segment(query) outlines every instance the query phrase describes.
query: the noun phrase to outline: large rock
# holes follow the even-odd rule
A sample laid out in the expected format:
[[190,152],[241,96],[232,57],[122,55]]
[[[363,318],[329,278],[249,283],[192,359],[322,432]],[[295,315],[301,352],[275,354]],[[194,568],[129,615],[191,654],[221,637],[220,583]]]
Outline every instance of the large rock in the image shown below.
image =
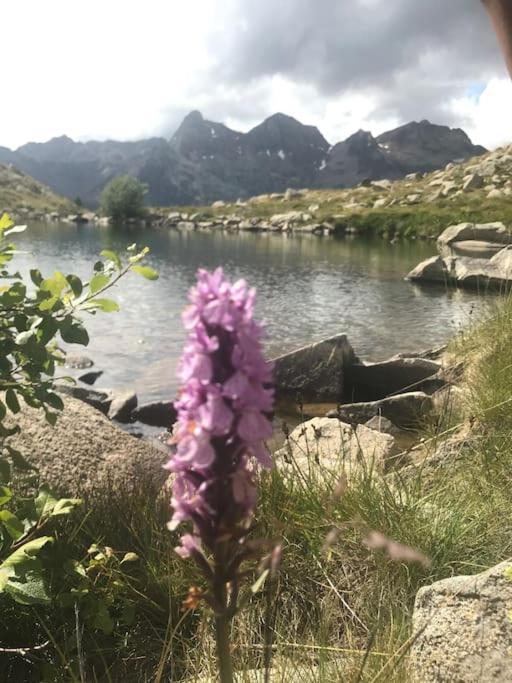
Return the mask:
[[275,359],[274,380],[278,398],[287,397],[295,399],[299,396],[303,401],[312,402],[336,402],[342,399],[344,391],[344,379],[346,368],[358,361],[346,335],[341,334],[286,354]]
[[345,394],[355,402],[380,400],[391,395],[412,391],[423,391],[423,383],[439,374],[442,368],[441,364],[435,361],[418,357],[409,358],[397,357],[385,361],[373,363],[354,363],[345,369]]
[[411,676],[416,683],[497,682],[509,683],[512,679],[512,622],[510,615],[512,608],[512,575],[506,575],[512,568],[512,561],[500,564],[476,576],[460,576],[443,580],[421,589],[417,594],[413,617],[413,644],[411,652]]
[[407,275],[407,279],[414,281],[418,281],[438,283],[445,283],[449,281],[450,277],[444,259],[440,256],[434,256],[423,261],[419,264]]
[[65,406],[54,428],[47,423],[43,411],[25,407],[15,418],[21,429],[20,433],[9,438],[9,443],[23,454],[27,460],[39,469],[41,481],[49,484],[57,494],[70,496],[79,495],[94,496],[107,492],[128,490],[130,486],[160,485],[166,480],[167,474],[162,468],[165,455],[144,442],[125,433],[113,424],[97,410],[78,400],[68,397],[64,401]]
[[303,472],[310,472],[317,466],[330,473],[340,476],[344,472],[348,475],[352,475],[366,468],[374,468],[380,472],[385,472],[396,460],[399,450],[392,436],[358,425],[354,427],[335,418],[313,418],[294,429],[281,449],[274,454],[279,467],[296,467]]
[[477,258],[490,258],[503,249],[503,243],[487,242],[479,240],[463,240],[465,241],[452,242],[449,248],[451,252],[457,255],[467,256]]
[[176,420],[177,414],[172,401],[157,401],[138,406],[132,413],[132,419],[147,425],[170,429]]
[[484,290],[508,290],[512,285],[512,253],[506,248],[496,253],[491,259],[467,257],[463,256],[435,257],[421,263],[407,275],[407,279],[418,282],[443,282],[461,287]]
[[438,238],[437,243],[440,248],[447,246],[454,242],[473,240],[485,241],[504,244],[503,245],[512,244],[512,233],[500,222],[483,224],[463,223],[448,227]]
[[376,401],[356,403],[341,405],[336,409],[327,413],[327,417],[336,417],[350,424],[364,424],[376,417],[381,417],[390,421],[395,425],[401,427],[408,427],[413,426],[432,411],[433,405],[432,398],[423,392],[408,392]]
[[98,410],[105,415],[107,415],[112,401],[112,397],[111,393],[97,390],[74,384],[68,384],[61,382],[55,383],[55,390],[59,393],[81,401]]

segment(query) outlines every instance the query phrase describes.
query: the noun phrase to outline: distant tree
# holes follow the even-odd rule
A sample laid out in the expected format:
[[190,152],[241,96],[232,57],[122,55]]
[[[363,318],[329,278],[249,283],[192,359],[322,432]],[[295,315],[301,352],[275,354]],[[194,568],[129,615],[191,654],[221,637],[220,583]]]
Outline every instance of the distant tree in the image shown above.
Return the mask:
[[77,196],[74,201],[74,202],[77,207],[82,208],[83,206],[83,202],[80,196]]
[[129,175],[123,175],[115,178],[106,185],[101,196],[100,206],[103,214],[111,217],[116,220],[141,217],[144,213],[144,197],[147,191],[147,186]]

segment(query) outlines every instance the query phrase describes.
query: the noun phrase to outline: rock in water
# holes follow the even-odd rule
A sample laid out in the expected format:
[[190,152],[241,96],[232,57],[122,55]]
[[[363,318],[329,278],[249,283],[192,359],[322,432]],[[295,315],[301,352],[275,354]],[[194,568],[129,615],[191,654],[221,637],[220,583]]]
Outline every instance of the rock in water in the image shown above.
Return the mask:
[[141,405],[134,410],[132,414],[132,419],[147,425],[169,429],[173,425],[176,420],[177,415],[173,401],[159,401]]
[[299,395],[303,401],[312,402],[335,402],[341,400],[343,395],[345,369],[358,360],[345,334],[341,334],[286,354],[275,359],[274,381],[278,398],[284,397],[295,398]]
[[483,224],[463,223],[448,227],[438,238],[437,243],[439,248],[447,246],[454,242],[473,240],[486,241],[505,245],[512,244],[512,233],[500,222]]
[[78,380],[88,385],[92,385],[103,375],[103,371],[92,371],[79,376]]
[[345,374],[345,388],[354,401],[366,401],[379,400],[391,395],[400,393],[422,391],[424,383],[440,373],[442,366],[435,361],[417,357],[410,358],[396,357],[385,361],[373,363],[355,363],[348,367]]
[[86,369],[91,367],[95,364],[89,357],[81,355],[75,354],[66,354],[65,363],[65,367],[75,369]]
[[108,411],[108,415],[110,419],[123,423],[129,422],[131,418],[133,410],[137,407],[138,400],[134,391],[126,391],[125,392],[113,393],[111,403]]
[[411,652],[411,676],[415,683],[450,683],[454,682],[509,683],[512,679],[512,622],[510,615],[512,608],[512,562],[507,561],[475,576],[460,576],[446,579],[420,589],[416,598],[413,617],[413,644]]

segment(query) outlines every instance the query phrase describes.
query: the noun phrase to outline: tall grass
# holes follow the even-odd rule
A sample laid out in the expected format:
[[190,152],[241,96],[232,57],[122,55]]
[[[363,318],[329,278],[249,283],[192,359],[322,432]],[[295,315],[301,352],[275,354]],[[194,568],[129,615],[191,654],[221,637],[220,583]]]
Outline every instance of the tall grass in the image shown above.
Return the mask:
[[[512,555],[512,350],[512,302],[505,301],[488,321],[464,334],[451,350],[467,364],[464,382],[465,403],[460,420],[473,425],[458,441],[452,419],[449,430],[452,440],[441,457],[433,457],[443,439],[429,437],[416,464],[384,478],[369,467],[352,476],[341,498],[333,495],[339,473],[320,476],[315,461],[299,474],[292,468],[277,468],[262,479],[256,536],[283,539],[284,553],[279,575],[251,598],[246,609],[235,618],[233,638],[235,666],[241,681],[264,681],[255,671],[272,657],[274,681],[346,681],[351,682],[408,681],[407,663],[411,637],[411,615],[417,589],[450,575],[476,573]],[[18,607],[0,600],[0,647],[18,647],[50,641],[44,650],[28,656],[0,653],[0,680],[32,681],[158,681],[215,680],[215,664],[210,617],[205,608],[184,612],[181,606],[190,586],[202,583],[191,564],[181,562],[172,552],[176,539],[165,528],[169,515],[167,495],[150,489],[141,481],[138,489],[86,502],[86,515],[60,530],[60,538],[81,558],[92,543],[121,552],[136,552],[140,559],[132,569],[109,568],[98,580],[98,589],[113,596],[114,632],[105,636],[78,614],[79,633],[74,609]],[[431,567],[393,562],[383,552],[368,550],[363,540],[369,528],[420,551],[431,559]],[[334,527],[340,532],[335,543],[325,552],[325,538]],[[131,622],[122,619],[128,607],[134,613]],[[445,429],[441,418],[437,430]]]

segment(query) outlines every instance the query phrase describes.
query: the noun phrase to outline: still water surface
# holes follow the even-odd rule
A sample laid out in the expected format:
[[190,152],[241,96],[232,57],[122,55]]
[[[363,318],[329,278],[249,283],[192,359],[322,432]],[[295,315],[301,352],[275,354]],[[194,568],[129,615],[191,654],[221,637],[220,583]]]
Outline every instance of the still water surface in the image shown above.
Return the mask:
[[22,271],[36,266],[47,276],[57,269],[87,277],[101,249],[112,248],[121,251],[133,242],[151,247],[150,264],[160,272],[160,279],[153,283],[131,274],[116,288],[115,296],[121,307],[120,313],[87,316],[86,323],[92,339],[86,353],[104,373],[97,387],[134,387],[142,401],[175,396],[177,386],[175,371],[184,337],[179,316],[198,267],[213,268],[221,264],[232,278],[244,277],[258,289],[258,314],[266,323],[268,332],[267,347],[270,356],[340,332],[346,332],[357,354],[371,360],[382,359],[398,352],[419,350],[443,342],[470,320],[474,309],[481,310],[485,303],[478,295],[460,291],[445,291],[443,287],[423,288],[403,280],[404,275],[421,260],[436,252],[432,243],[414,242],[392,245],[379,240],[321,238],[312,236],[293,237],[271,234],[180,233],[145,229],[128,231],[62,224],[32,225],[18,241],[25,254],[18,256],[18,266]]

